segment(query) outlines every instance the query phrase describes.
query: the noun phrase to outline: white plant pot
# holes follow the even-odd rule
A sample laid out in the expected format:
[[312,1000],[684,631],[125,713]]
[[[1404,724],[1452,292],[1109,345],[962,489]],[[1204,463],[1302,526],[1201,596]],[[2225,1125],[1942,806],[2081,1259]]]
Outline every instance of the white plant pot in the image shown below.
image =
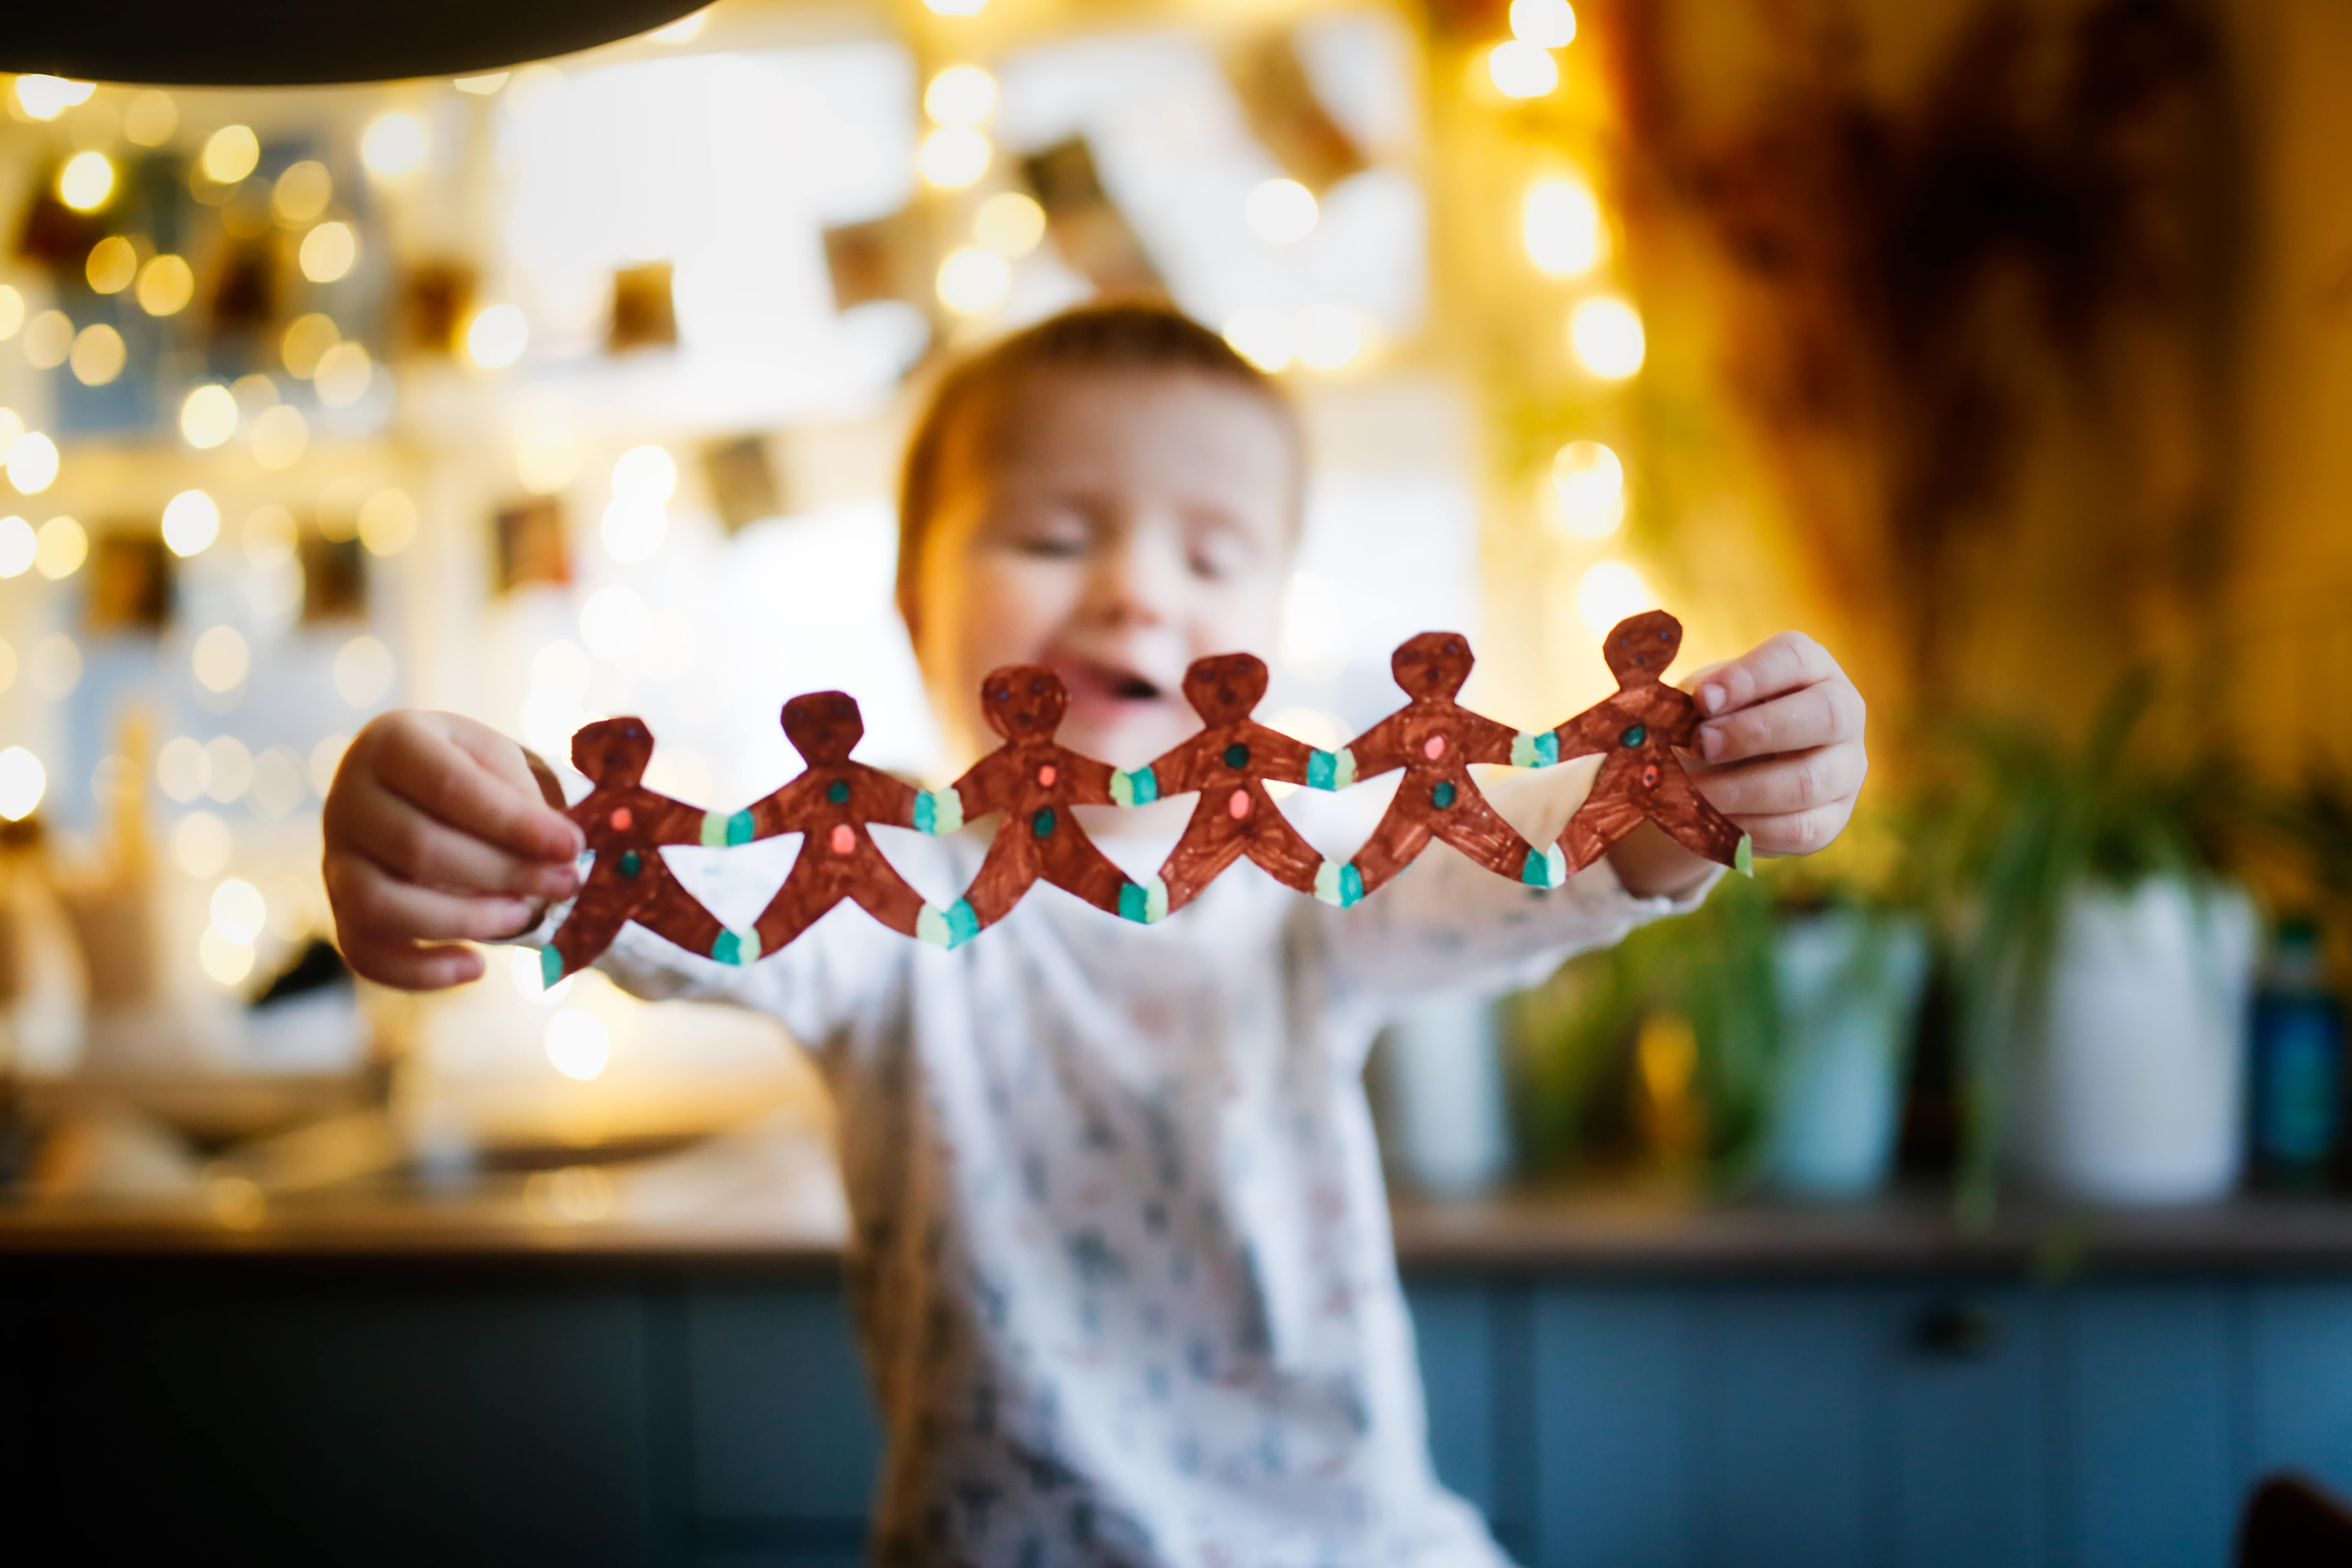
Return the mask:
[[1840,1199],[1865,1195],[1885,1184],[1895,1157],[1905,1071],[1928,963],[1927,933],[1916,921],[1903,919],[1886,924],[1854,910],[1838,910],[1793,921],[1777,935],[1774,960],[1780,1001],[1781,1055],[1765,1154],[1765,1181],[1775,1190],[1808,1199]]
[[2063,915],[2045,1004],[2011,1044],[2005,1138],[2012,1171],[2040,1192],[2068,1200],[2113,1205],[2161,1205],[2212,1200],[2228,1193],[2238,1180],[2243,1155],[2243,1088],[2247,1006],[2256,946],[2256,920],[2251,901],[2236,887],[2206,889],[2201,899],[2179,880],[2160,878],[2126,894],[2087,889],[2076,893]]

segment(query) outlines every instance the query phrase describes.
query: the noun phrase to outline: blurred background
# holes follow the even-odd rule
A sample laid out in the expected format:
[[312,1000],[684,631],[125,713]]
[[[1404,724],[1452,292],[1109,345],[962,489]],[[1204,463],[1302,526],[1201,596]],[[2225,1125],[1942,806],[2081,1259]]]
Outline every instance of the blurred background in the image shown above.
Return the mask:
[[[1715,1237],[1738,1259],[1913,1246],[2065,1273],[2105,1234],[2196,1268],[2238,1243],[2349,1263],[2340,994],[2352,883],[2352,197],[2336,164],[2352,128],[2352,16],[2325,0],[1731,0],[720,2],[636,38],[472,76],[329,88],[159,89],[23,74],[0,89],[0,1166],[20,1245],[279,1238],[285,1246],[700,1247],[828,1256],[839,1235],[821,1085],[772,1025],[711,1008],[638,1005],[591,973],[542,994],[534,954],[495,952],[487,981],[433,999],[356,988],[335,957],[318,876],[320,799],[353,731],[394,705],[467,712],[557,760],[590,717],[642,713],[661,740],[649,784],[718,810],[765,795],[796,765],[772,719],[788,695],[838,685],[865,704],[868,761],[922,775],[941,761],[892,596],[895,464],[913,395],[940,356],[1106,291],[1161,290],[1284,382],[1307,413],[1315,472],[1267,717],[1328,746],[1393,707],[1387,650],[1428,625],[1474,634],[1476,706],[1514,726],[1549,726],[1609,689],[1597,639],[1622,615],[1664,605],[1687,625],[1686,669],[1801,626],[1835,651],[1870,700],[1874,775],[1850,834],[1493,1010],[1437,999],[1399,1020],[1374,1063],[1407,1260],[1557,1257],[1647,1266]],[[2230,1489],[2217,1479],[2188,1536],[2216,1550]]]

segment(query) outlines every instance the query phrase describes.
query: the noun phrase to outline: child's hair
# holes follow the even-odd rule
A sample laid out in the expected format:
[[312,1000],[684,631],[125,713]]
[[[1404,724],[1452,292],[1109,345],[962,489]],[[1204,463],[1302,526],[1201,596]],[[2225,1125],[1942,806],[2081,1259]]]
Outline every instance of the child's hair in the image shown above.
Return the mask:
[[910,632],[916,625],[920,551],[938,502],[948,439],[961,421],[1031,374],[1045,371],[1141,371],[1199,375],[1258,396],[1278,416],[1295,448],[1301,447],[1296,410],[1276,383],[1236,352],[1223,337],[1167,304],[1145,300],[1091,304],[1061,313],[1018,331],[953,365],[936,382],[915,426],[904,457],[899,490],[897,603]]

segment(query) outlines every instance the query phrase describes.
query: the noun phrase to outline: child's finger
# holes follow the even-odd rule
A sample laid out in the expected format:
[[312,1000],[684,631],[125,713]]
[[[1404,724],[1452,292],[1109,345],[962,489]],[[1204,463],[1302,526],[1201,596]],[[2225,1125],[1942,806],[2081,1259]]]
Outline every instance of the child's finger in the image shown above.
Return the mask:
[[1800,812],[1853,797],[1860,790],[1868,772],[1868,760],[1861,746],[1834,745],[1765,758],[1704,773],[1696,778],[1703,794],[1717,809],[1732,816],[1767,816]]
[[541,801],[535,786],[519,786],[490,773],[468,751],[423,725],[396,728],[385,735],[375,773],[385,787],[446,824],[524,857],[542,860],[569,860],[578,853],[582,842],[578,828]]
[[396,877],[414,883],[471,893],[561,899],[577,890],[578,876],[573,862],[517,858],[490,843],[445,825],[373,783],[360,780],[340,794],[332,805],[331,832],[336,841]]
[[478,979],[487,970],[482,956],[471,948],[450,945],[421,947],[404,943],[361,942],[343,947],[344,962],[362,978],[406,991],[427,991],[449,988]]
[[1697,683],[1696,699],[1703,712],[1712,716],[1732,712],[1773,697],[1843,675],[1835,660],[1812,637],[1794,631],[1779,634],[1736,658],[1706,671]]
[[1769,856],[1805,856],[1820,851],[1836,837],[1851,817],[1853,802],[1850,798],[1806,811],[1762,816],[1736,818],[1739,826],[1749,834],[1754,853]]
[[1841,675],[1703,722],[1696,735],[1699,756],[1708,763],[1722,763],[1855,741],[1863,735],[1866,715],[1863,700],[1850,681]]
[[530,928],[538,909],[528,900],[504,895],[471,896],[415,886],[352,856],[331,859],[325,868],[329,891],[340,921],[366,933],[366,941],[416,941],[444,942],[454,940],[497,941],[510,938]]

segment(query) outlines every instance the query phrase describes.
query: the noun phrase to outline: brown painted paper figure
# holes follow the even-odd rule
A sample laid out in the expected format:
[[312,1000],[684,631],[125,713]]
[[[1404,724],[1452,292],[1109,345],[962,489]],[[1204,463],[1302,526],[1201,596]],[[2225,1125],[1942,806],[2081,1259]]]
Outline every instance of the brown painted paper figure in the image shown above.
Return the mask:
[[1555,729],[1558,759],[1599,753],[1605,758],[1584,803],[1568,823],[1558,842],[1570,871],[1585,868],[1644,819],[1654,821],[1668,835],[1707,859],[1749,872],[1752,853],[1749,837],[1701,796],[1676,753],[1692,750],[1701,716],[1694,699],[1662,679],[1680,650],[1684,628],[1675,616],[1654,609],[1622,620],[1609,632],[1603,650],[1609,668],[1619,682],[1619,691]]
[[593,784],[593,791],[565,813],[582,829],[594,859],[573,909],[541,955],[542,979],[549,985],[592,963],[631,920],[692,952],[710,953],[725,928],[676,879],[659,853],[659,846],[704,843],[705,812],[645,788],[640,780],[653,752],[653,738],[641,719],[624,717],[598,721],[579,730],[572,740],[572,763]]
[[1003,815],[985,858],[966,894],[945,912],[949,947],[958,945],[1006,914],[1036,881],[1044,879],[1110,913],[1139,921],[1148,920],[1148,896],[1096,847],[1074,817],[1074,805],[1113,804],[1111,766],[1072,751],[1053,739],[1069,703],[1066,687],[1051,669],[1036,666],[1007,666],[990,672],[982,685],[982,716],[1004,743],[972,765],[951,788],[925,795],[918,804],[917,826],[927,832],[946,833],[991,812]]
[[784,882],[749,930],[723,933],[712,956],[744,964],[779,950],[846,898],[888,928],[945,946],[948,931],[944,914],[929,907],[881,853],[867,830],[868,824],[913,828],[920,793],[915,787],[849,756],[864,733],[861,710],[854,698],[835,690],[795,696],[781,710],[783,731],[808,765],[801,774],[753,805],[723,819],[713,813],[703,826],[702,843],[719,847],[793,833],[803,835],[802,849]]
[[1559,856],[1534,849],[1487,802],[1466,770],[1472,763],[1538,765],[1543,737],[1526,735],[1461,707],[1454,700],[1475,662],[1467,642],[1459,633],[1426,632],[1406,640],[1392,654],[1391,672],[1411,700],[1338,752],[1317,754],[1308,782],[1334,790],[1402,767],[1405,772],[1393,800],[1365,846],[1345,865],[1326,864],[1318,876],[1317,897],[1344,908],[1370,894],[1418,856],[1433,836],[1500,875],[1539,888],[1556,887],[1564,878]]
[[1148,918],[1155,920],[1190,901],[1240,856],[1245,855],[1280,882],[1312,895],[1322,858],[1276,809],[1265,782],[1306,783],[1315,749],[1255,721],[1251,715],[1269,684],[1266,666],[1253,654],[1235,653],[1196,659],[1186,671],[1182,691],[1207,726],[1150,764],[1115,776],[1111,790],[1121,805],[1144,805],[1164,796],[1197,792],[1200,797],[1184,832],[1146,891]]

